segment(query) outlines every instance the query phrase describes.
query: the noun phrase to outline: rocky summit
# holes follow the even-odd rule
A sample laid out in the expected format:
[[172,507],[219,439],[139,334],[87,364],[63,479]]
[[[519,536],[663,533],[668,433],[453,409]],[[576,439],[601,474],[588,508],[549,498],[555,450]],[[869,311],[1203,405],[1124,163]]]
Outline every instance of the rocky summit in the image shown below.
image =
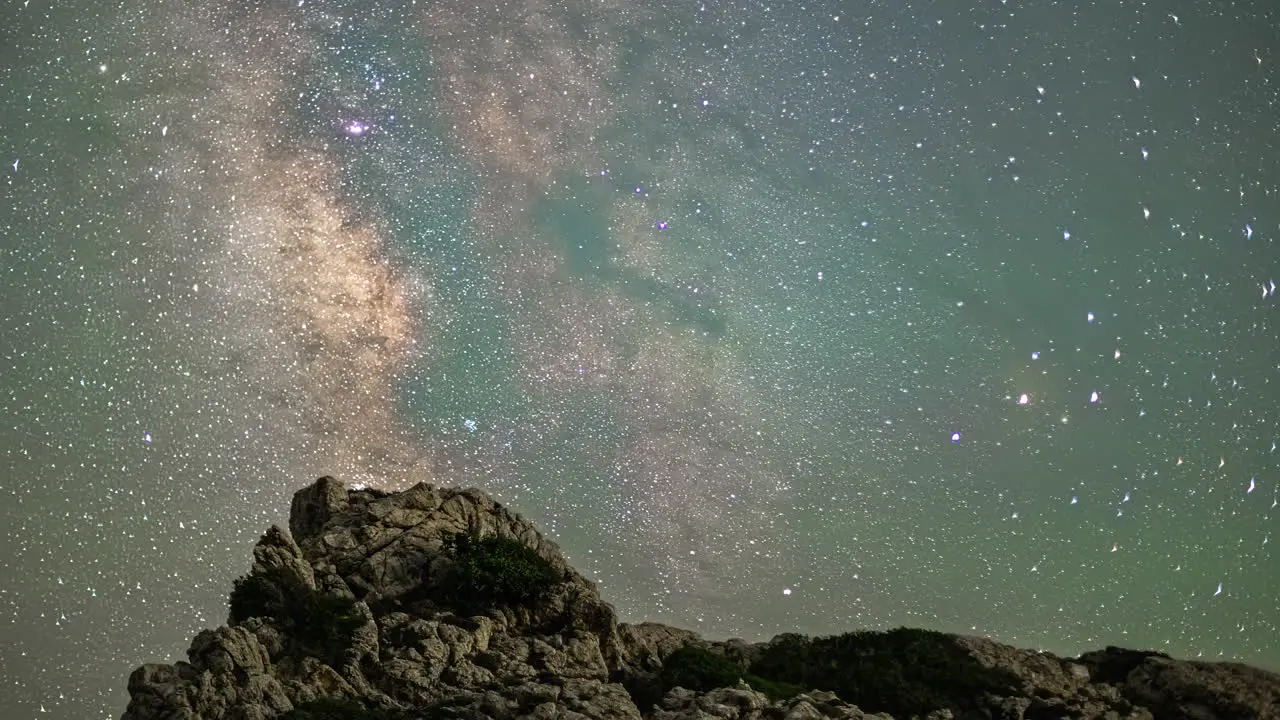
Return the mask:
[[883,718],[1280,718],[1280,676],[1246,665],[1178,660],[1156,652],[1110,647],[1072,659],[1011,647],[990,640],[908,628],[816,638],[784,633],[765,643],[707,640],[690,631],[653,623],[619,624],[614,610],[533,525],[478,490],[417,485],[401,493],[352,488],[326,476],[293,496],[288,532],[273,525],[256,545],[251,571],[233,584],[227,625],[197,634],[183,663],[143,665],[130,675],[127,720],[409,720],[420,718],[564,720],[631,720]]

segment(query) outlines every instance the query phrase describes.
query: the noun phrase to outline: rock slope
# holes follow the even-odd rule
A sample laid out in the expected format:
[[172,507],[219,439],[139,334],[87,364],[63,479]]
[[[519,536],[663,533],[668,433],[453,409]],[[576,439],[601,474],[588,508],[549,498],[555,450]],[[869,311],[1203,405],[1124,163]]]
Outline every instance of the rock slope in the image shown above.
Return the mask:
[[293,497],[288,533],[273,526],[256,545],[251,573],[236,582],[228,625],[197,634],[184,663],[143,665],[127,681],[131,699],[123,720],[408,720],[419,718],[566,720],[842,719],[908,717],[952,718],[1280,718],[1280,676],[1241,664],[1179,661],[1158,653],[1111,648],[1068,659],[976,638],[909,629],[821,638],[781,635],[766,643],[708,641],[689,631],[653,623],[626,624],[537,528],[480,491],[418,485],[400,493],[350,489],[326,476]]

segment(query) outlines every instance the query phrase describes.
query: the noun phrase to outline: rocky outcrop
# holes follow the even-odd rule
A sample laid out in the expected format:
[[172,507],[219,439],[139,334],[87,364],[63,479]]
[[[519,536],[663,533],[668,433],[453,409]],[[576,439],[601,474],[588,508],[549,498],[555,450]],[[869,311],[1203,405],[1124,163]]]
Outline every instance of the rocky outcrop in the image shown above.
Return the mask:
[[294,495],[288,533],[274,526],[257,542],[251,573],[237,582],[229,625],[197,634],[184,662],[145,665],[131,674],[125,720],[254,720],[464,718],[503,720],[641,720],[884,718],[914,714],[935,718],[1280,718],[1280,676],[1244,665],[1179,661],[1158,653],[1109,648],[1072,659],[1012,647],[980,638],[908,630],[844,635],[840,641],[781,634],[768,643],[710,642],[687,630],[651,623],[619,624],[613,609],[536,528],[480,491],[418,485],[398,494],[351,489],[326,476]]

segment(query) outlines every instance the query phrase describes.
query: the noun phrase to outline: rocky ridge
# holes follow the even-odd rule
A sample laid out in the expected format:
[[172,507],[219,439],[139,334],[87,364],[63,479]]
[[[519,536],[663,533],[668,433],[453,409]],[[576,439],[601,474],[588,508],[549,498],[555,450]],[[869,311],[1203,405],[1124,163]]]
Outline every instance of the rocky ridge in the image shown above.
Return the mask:
[[256,545],[251,573],[235,583],[228,625],[198,633],[184,663],[142,665],[128,679],[131,699],[123,720],[410,720],[423,717],[492,720],[676,720],[743,719],[805,720],[910,717],[943,718],[1280,718],[1280,675],[1241,664],[1183,661],[1158,653],[1110,647],[1073,658],[1014,648],[987,639],[907,629],[824,638],[781,635],[766,643],[708,641],[689,631],[654,623],[626,624],[537,528],[480,491],[417,485],[401,493],[349,489],[326,476],[293,496],[288,532],[273,525]]

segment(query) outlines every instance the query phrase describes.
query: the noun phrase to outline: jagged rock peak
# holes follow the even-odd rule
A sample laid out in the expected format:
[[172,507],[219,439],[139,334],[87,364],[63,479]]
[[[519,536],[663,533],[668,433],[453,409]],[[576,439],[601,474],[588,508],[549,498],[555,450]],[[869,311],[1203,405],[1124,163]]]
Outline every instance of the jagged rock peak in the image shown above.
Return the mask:
[[130,703],[123,720],[410,720],[442,718],[485,720],[800,720],[880,718],[1133,718],[1280,718],[1280,676],[1239,664],[1186,662],[1158,653],[1108,647],[1073,660],[1011,647],[990,640],[903,628],[886,632],[855,632],[827,639],[784,633],[765,643],[706,641],[693,632],[654,623],[618,624],[614,610],[533,525],[476,489],[439,488],[423,483],[398,493],[349,488],[324,476],[293,496],[288,532],[274,525],[258,540],[249,573],[234,583],[227,625],[197,634],[184,662],[140,666],[129,678]]
[[581,577],[567,562],[556,543],[543,537],[530,521],[514,513],[477,488],[439,488],[423,482],[396,494],[373,489],[347,489],[341,482],[326,476],[296,493],[292,499],[289,524],[291,533],[307,560],[351,584],[357,598],[371,603],[390,598],[399,598],[420,587],[431,564],[440,560],[442,540],[453,532],[516,540],[531,549],[583,591],[598,598],[593,584]]

